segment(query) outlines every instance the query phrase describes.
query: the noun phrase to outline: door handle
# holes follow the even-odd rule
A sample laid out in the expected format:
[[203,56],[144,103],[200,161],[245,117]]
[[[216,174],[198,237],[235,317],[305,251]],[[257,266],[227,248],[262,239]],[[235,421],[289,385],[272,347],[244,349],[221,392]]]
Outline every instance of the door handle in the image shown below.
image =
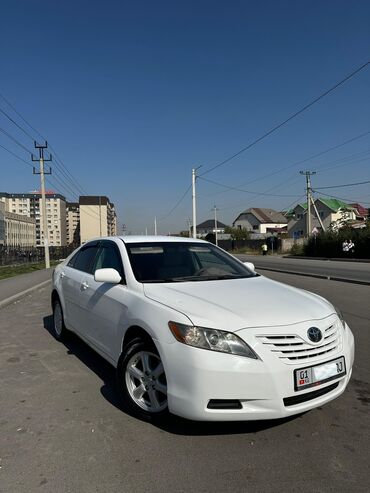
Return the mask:
[[86,290],[89,286],[87,282],[83,282],[81,285],[81,288],[84,290]]

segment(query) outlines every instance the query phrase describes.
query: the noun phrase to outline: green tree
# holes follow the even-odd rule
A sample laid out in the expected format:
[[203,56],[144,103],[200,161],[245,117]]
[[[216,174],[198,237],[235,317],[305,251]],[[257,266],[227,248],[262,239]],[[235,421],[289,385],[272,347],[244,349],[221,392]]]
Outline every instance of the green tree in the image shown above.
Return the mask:
[[248,239],[249,237],[249,231],[245,228],[238,228],[226,227],[225,229],[225,233],[228,234],[230,234],[233,240],[241,240]]

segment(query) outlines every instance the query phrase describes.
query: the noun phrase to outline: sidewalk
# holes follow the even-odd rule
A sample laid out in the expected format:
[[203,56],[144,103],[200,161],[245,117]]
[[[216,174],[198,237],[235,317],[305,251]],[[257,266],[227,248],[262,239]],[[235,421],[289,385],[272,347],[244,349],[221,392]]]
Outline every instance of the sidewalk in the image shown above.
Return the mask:
[[29,273],[16,276],[6,279],[0,280],[0,307],[5,304],[8,300],[11,301],[15,300],[20,295],[26,294],[25,291],[36,289],[41,284],[46,284],[51,279],[53,268],[36,271]]

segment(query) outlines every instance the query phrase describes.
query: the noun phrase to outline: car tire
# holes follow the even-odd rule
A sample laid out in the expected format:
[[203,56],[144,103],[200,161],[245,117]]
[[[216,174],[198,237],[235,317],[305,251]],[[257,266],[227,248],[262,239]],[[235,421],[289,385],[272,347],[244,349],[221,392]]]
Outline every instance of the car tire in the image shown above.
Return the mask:
[[117,367],[117,390],[123,406],[129,414],[148,421],[160,420],[168,415],[167,394],[167,383],[162,361],[158,352],[154,344],[151,340],[139,337],[130,341],[124,348]]
[[68,332],[65,326],[64,321],[63,311],[59,297],[53,301],[53,334],[55,338],[59,341],[65,341],[68,336]]

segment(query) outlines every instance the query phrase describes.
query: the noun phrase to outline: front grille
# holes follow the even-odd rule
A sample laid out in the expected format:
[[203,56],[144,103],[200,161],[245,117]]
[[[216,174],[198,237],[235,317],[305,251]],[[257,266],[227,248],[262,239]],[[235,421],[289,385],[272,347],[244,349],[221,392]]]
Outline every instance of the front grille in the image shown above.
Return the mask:
[[308,360],[333,352],[340,348],[341,342],[340,330],[336,323],[325,329],[323,339],[317,344],[310,343],[304,340],[301,336],[295,335],[269,335],[257,336],[260,341],[266,346],[280,359],[287,363],[295,361]]
[[336,388],[339,384],[339,382],[337,382],[327,387],[304,394],[292,396],[293,397],[284,398],[283,400],[286,407],[299,404],[316,398],[326,394],[330,392]]

